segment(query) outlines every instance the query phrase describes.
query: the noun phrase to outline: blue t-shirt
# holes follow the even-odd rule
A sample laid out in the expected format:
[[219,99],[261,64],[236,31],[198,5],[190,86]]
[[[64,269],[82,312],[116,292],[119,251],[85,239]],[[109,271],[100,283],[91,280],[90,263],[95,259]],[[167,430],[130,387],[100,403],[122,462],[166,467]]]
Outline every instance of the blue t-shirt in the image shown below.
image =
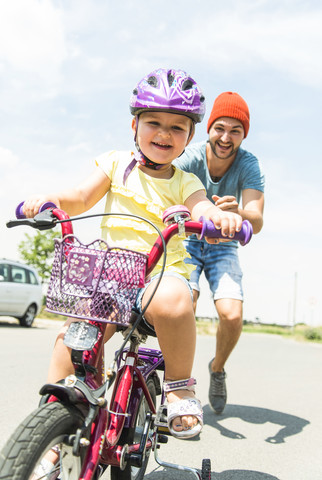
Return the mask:
[[[240,202],[241,194],[244,189],[255,189],[264,192],[264,187],[265,181],[261,166],[257,158],[251,153],[239,147],[235,160],[229,169],[219,181],[215,183],[211,178],[207,165],[206,150],[207,141],[203,141],[187,147],[182,155],[173,162],[176,166],[185,171],[194,173],[201,181],[206,189],[208,199],[213,202],[212,195],[216,195],[220,196],[229,195],[235,196],[238,202]],[[222,243],[221,246],[237,246],[237,241]],[[192,236],[188,239],[195,240],[196,236]]]

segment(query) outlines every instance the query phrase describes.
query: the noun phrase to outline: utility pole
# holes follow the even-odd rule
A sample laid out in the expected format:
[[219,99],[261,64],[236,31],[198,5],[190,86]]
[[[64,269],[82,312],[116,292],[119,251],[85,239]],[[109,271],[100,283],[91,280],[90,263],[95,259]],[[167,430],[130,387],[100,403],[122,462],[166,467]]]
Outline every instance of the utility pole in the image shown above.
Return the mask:
[[294,277],[294,288],[293,305],[293,332],[296,324],[296,313],[297,295],[297,272],[295,272]]

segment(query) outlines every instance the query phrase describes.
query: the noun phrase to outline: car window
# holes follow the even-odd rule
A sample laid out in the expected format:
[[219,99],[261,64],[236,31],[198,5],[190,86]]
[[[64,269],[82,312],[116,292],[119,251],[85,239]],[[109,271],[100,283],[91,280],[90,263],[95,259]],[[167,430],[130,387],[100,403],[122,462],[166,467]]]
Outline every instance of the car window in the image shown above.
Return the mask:
[[12,266],[11,269],[11,273],[12,281],[16,283],[28,283],[27,280],[27,271],[24,269],[20,267],[16,266]]
[[8,282],[9,280],[9,270],[8,265],[4,264],[1,264],[0,267],[0,282]]
[[38,285],[39,283],[34,273],[30,271],[29,272],[29,278],[30,282],[28,282],[34,285]]

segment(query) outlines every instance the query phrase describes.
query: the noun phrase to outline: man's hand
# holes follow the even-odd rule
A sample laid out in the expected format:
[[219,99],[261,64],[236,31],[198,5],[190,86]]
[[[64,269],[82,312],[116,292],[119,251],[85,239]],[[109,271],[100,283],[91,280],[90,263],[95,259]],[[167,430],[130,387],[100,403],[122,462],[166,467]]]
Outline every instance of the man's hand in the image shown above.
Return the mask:
[[221,210],[236,213],[238,214],[238,201],[237,203],[236,197],[227,195],[222,197],[216,196],[218,195],[213,195],[212,198],[215,203],[215,205],[221,209]]

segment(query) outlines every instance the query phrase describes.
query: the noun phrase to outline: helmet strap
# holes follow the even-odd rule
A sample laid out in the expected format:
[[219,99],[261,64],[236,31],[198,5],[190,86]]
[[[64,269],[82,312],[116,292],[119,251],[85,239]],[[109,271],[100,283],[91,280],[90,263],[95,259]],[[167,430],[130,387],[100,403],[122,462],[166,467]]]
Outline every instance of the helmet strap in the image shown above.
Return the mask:
[[156,170],[160,169],[163,165],[164,164],[159,164],[151,160],[143,154],[138,145],[137,146],[138,151],[134,156],[139,164],[140,163],[141,165],[151,169]]
[[125,170],[123,177],[123,182],[124,186],[129,175],[137,163],[152,169],[157,170],[161,168],[163,164],[158,164],[150,160],[140,151],[139,151],[135,153],[134,154],[131,161]]
[[[134,138],[135,145],[137,150],[128,166],[125,170],[123,178],[123,183],[124,185],[129,175],[137,163],[141,165],[151,169],[156,170],[160,169],[164,164],[159,164],[151,160],[146,156],[144,154],[141,150],[137,141],[137,135],[139,119],[139,115],[136,115],[136,128]],[[190,129],[189,136],[190,137],[194,129],[194,123],[193,121]],[[186,151],[184,150],[179,156],[179,157]]]

